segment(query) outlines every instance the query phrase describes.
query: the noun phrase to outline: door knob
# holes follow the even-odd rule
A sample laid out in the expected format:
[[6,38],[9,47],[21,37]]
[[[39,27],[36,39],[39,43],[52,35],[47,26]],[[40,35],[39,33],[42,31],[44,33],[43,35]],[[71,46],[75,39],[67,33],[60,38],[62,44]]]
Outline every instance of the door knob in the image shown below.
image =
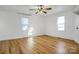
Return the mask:
[[79,27],[76,27],[77,31],[79,28]]

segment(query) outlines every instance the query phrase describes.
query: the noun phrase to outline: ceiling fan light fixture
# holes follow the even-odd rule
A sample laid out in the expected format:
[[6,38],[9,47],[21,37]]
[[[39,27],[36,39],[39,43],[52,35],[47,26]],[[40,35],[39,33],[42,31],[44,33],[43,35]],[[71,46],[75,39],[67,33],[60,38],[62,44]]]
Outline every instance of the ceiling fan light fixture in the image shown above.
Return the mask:
[[29,9],[31,10],[35,10],[35,14],[42,13],[47,14],[47,11],[53,9],[51,8],[47,8],[43,5],[39,5],[35,6],[35,9]]

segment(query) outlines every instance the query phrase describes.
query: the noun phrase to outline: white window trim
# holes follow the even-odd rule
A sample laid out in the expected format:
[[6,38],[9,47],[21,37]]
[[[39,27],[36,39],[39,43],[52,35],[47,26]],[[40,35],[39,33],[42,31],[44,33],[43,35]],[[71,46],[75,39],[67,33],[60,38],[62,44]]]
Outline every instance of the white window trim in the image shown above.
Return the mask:
[[[57,21],[58,31],[65,31],[65,16],[61,16],[57,18]],[[62,21],[62,19],[63,19],[63,20]]]

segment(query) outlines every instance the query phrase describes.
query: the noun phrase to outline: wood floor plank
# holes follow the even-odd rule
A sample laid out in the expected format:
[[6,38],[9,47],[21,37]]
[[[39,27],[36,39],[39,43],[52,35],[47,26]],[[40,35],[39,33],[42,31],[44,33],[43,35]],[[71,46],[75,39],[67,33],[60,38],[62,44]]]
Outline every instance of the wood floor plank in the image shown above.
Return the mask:
[[61,54],[59,53],[64,54],[79,54],[79,44],[72,40],[62,38],[49,36],[45,35],[41,35],[41,36],[30,37],[26,38],[20,38],[9,40],[0,41],[0,54],[55,54],[53,53],[57,54]]

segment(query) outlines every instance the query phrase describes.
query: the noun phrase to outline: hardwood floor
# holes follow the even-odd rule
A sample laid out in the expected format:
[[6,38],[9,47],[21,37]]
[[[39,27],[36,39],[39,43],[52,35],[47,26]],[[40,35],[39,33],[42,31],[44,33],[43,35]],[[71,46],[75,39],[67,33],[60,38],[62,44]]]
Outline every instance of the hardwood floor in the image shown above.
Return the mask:
[[60,38],[48,36],[47,35],[44,35],[35,37],[23,38],[10,40],[0,41],[0,53],[3,54],[55,54],[53,53],[58,54],[79,54],[79,44],[78,44],[75,42],[71,40]]

